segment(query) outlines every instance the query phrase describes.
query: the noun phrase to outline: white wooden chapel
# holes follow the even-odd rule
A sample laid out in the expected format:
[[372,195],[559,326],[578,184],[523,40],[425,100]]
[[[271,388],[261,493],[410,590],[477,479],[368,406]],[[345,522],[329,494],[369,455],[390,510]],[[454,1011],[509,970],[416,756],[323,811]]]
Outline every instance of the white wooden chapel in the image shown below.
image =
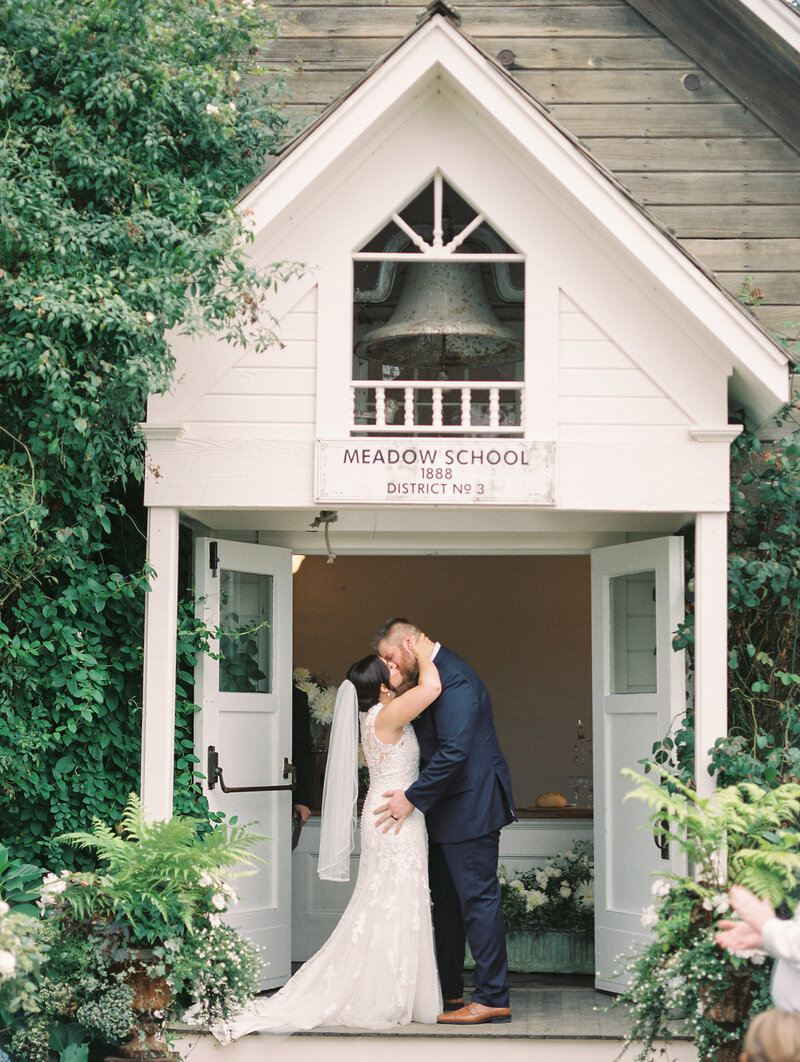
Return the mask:
[[[727,416],[731,405],[760,423],[789,397],[788,359],[763,330],[502,67],[482,54],[436,4],[419,26],[287,150],[241,199],[252,222],[254,263],[301,262],[299,275],[276,290],[271,307],[280,341],[261,354],[211,338],[175,338],[176,381],[168,394],[151,397],[146,422],[149,559],[156,573],[146,612],[142,795],[151,814],[168,818],[172,810],[175,642],[179,523],[190,521],[196,534],[196,586],[207,620],[257,626],[260,689],[241,692],[210,655],[197,668],[197,754],[205,774],[211,746],[230,786],[282,785],[291,745],[291,553],[308,551],[308,524],[334,513],[337,554],[591,554],[598,986],[614,988],[613,958],[642,933],[639,917],[660,855],[639,829],[647,813],[627,802],[619,769],[644,757],[686,706],[686,667],[670,640],[684,609],[681,527],[695,524],[697,665],[692,684],[697,725],[697,785],[703,793],[711,788],[705,753],[726,726],[726,527],[730,443],[740,429]],[[453,329],[441,331],[441,360],[427,373],[411,354],[369,345],[410,297],[413,276],[420,292],[439,275],[479,278],[508,352],[467,371],[447,337],[464,331],[472,287],[450,303]],[[290,953],[289,791],[223,795],[218,785],[207,793],[213,806],[261,824],[266,866],[245,888],[237,923],[268,949],[270,986],[288,977]]]

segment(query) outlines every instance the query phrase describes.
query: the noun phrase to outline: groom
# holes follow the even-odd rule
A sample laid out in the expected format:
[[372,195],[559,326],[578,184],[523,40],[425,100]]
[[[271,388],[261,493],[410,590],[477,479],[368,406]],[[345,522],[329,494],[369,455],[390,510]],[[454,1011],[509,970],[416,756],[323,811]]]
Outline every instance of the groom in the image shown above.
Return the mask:
[[[429,869],[437,958],[446,1012],[437,1018],[440,1023],[463,1025],[510,1021],[505,932],[497,872],[500,828],[516,819],[507,764],[498,744],[488,692],[474,671],[452,651],[436,643],[433,656],[443,685],[440,695],[413,723],[420,746],[421,774],[407,790],[394,790],[384,794],[390,800],[376,810],[377,826],[396,820],[396,832],[415,806],[425,815],[429,840]],[[395,618],[383,624],[372,643],[379,654],[396,665],[399,688],[415,685],[419,673],[414,655],[403,644],[405,637],[417,638],[421,629],[403,618]],[[475,960],[472,1002],[463,1006],[463,972],[466,940]]]

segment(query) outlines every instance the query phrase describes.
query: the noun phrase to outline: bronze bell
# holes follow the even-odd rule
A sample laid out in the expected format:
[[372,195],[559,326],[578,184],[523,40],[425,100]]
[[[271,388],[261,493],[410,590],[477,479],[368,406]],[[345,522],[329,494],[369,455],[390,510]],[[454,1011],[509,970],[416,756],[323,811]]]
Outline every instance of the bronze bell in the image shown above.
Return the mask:
[[395,366],[443,366],[454,363],[478,366],[509,363],[523,358],[523,341],[496,317],[489,302],[478,263],[421,262],[408,265],[405,284],[389,322],[367,332],[355,343],[355,354],[362,359]]

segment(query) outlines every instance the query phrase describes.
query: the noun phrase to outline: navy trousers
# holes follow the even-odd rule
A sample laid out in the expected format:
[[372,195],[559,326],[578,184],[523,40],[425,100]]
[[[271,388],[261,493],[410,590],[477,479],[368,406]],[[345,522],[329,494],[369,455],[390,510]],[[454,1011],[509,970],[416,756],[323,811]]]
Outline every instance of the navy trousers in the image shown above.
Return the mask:
[[509,1003],[505,930],[497,871],[500,831],[462,842],[429,842],[429,876],[433,907],[433,919],[438,968],[444,999],[458,999],[463,993],[463,971],[466,940],[475,960],[473,1001],[489,1006],[507,1007]]

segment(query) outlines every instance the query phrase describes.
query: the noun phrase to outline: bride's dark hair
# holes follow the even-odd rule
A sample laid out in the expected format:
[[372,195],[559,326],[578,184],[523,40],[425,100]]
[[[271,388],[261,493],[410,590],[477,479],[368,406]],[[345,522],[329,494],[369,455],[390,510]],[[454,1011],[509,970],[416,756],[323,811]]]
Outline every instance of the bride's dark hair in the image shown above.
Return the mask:
[[389,687],[389,670],[382,658],[373,653],[351,665],[346,677],[354,684],[357,694],[358,710],[362,712],[367,710],[378,702],[380,695],[380,688],[382,684]]

